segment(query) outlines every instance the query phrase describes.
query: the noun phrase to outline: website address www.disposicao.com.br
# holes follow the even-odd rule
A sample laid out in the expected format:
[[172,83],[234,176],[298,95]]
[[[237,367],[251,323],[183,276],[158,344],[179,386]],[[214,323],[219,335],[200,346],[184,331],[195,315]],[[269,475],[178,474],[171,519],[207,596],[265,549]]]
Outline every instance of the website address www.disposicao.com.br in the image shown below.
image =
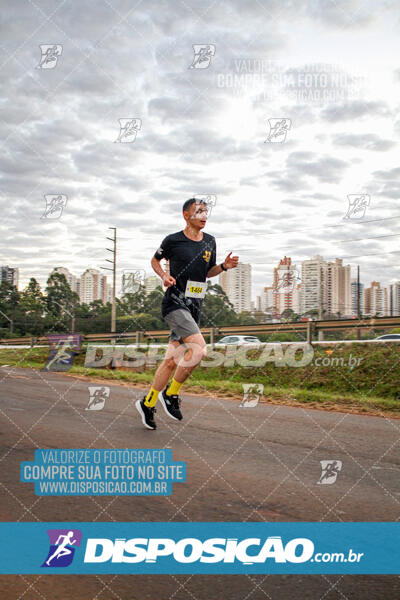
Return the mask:
[[103,563],[111,561],[113,563],[155,563],[160,559],[170,558],[179,563],[232,563],[237,562],[248,565],[272,561],[276,563],[291,563],[296,564],[309,562],[322,563],[360,563],[364,554],[351,549],[340,552],[315,552],[315,547],[313,541],[307,538],[294,538],[284,544],[280,536],[270,536],[264,541],[260,538],[249,538],[240,540],[233,538],[210,538],[203,540],[196,538],[184,538],[177,541],[170,538],[119,538],[115,539],[91,538],[87,540],[84,558],[84,563]]

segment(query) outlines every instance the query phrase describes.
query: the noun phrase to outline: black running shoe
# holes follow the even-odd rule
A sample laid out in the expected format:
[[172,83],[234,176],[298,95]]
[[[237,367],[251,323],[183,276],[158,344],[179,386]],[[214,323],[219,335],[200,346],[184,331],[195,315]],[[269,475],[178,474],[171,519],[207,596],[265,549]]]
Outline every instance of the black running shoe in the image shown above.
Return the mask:
[[156,424],[154,420],[154,414],[156,411],[155,407],[149,407],[144,404],[145,398],[144,396],[143,399],[136,401],[135,405],[138,411],[141,416],[144,426],[149,429],[156,430]]
[[175,420],[182,420],[182,414],[180,410],[180,405],[181,401],[178,395],[169,395],[165,392],[167,388],[159,394],[159,400],[165,411],[168,416]]

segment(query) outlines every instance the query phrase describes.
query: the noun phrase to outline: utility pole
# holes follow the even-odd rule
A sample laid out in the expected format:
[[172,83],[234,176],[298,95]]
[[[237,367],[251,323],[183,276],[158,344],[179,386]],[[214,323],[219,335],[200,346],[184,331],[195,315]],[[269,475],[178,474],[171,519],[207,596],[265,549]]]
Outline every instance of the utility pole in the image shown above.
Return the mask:
[[[113,242],[113,249],[106,248],[106,250],[111,252],[113,255],[113,260],[107,259],[105,260],[113,264],[112,268],[102,267],[104,269],[109,270],[113,272],[112,299],[111,324],[111,332],[112,334],[116,332],[116,274],[117,242],[117,228],[113,227],[108,227],[114,231],[114,238],[107,237],[107,239]],[[114,337],[111,341],[111,344],[115,344],[115,340]]]
[[[357,275],[356,294],[357,294],[356,298],[357,318],[359,321],[361,318],[360,297],[360,268],[358,264],[357,267]],[[361,328],[357,326],[357,340],[360,340]]]

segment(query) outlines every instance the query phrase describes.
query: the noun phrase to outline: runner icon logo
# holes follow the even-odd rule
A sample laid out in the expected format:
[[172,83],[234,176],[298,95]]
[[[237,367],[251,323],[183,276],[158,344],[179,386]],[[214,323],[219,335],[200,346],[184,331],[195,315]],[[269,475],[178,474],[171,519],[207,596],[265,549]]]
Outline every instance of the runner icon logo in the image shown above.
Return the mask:
[[322,460],[320,462],[322,471],[318,484],[325,484],[329,485],[335,483],[338,475],[342,468],[342,461],[336,460]]
[[252,383],[250,384],[242,384],[243,390],[244,390],[243,399],[239,405],[239,407],[246,408],[254,407],[258,404],[260,397],[263,393],[264,389],[264,385],[257,383]]
[[213,44],[193,44],[194,57],[189,69],[205,69],[209,67],[212,58],[215,54],[216,50],[216,46]]
[[44,194],[46,205],[43,215],[42,214],[41,219],[56,220],[60,218],[67,203],[67,196],[63,194]]
[[350,194],[347,196],[349,205],[346,215],[342,218],[347,219],[362,219],[365,215],[367,208],[370,204],[370,195],[366,194]]
[[114,143],[132,143],[136,140],[137,132],[141,129],[142,125],[142,120],[139,118],[120,118],[119,120],[120,130],[117,138]]
[[72,563],[76,547],[80,546],[82,538],[82,532],[79,530],[57,529],[47,530],[48,537],[49,535],[50,546],[47,557],[41,567],[67,567]]
[[106,399],[108,399],[110,395],[110,388],[107,386],[88,386],[89,396],[90,394],[88,405],[85,410],[102,410],[104,407]]
[[58,60],[62,53],[63,46],[59,44],[41,44],[40,46],[41,56],[39,65],[37,65],[37,68],[44,69],[52,69],[56,67]]
[[291,129],[291,119],[285,118],[274,118],[272,119],[268,119],[269,129],[269,133],[265,143],[282,143],[286,141],[287,132]]

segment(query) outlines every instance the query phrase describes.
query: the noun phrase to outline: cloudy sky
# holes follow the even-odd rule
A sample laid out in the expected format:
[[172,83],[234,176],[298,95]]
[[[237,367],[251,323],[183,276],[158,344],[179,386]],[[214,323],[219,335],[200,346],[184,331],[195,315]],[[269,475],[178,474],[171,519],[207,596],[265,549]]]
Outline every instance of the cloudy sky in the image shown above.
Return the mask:
[[[339,256],[354,267],[360,264],[363,283],[378,279],[385,285],[399,278],[400,189],[399,138],[400,69],[399,60],[400,7],[396,0],[378,1],[340,0],[172,2],[96,0],[79,2],[34,0],[5,5],[1,14],[1,178],[0,263],[20,267],[22,287],[33,275],[43,285],[51,268],[63,265],[79,276],[85,268],[105,266],[108,226],[118,227],[118,269],[144,269],[150,274],[149,260],[165,235],[182,229],[181,207],[184,200],[196,194],[214,194],[218,198],[205,231],[216,236],[220,261],[232,250],[253,267],[253,297],[272,280],[272,268],[285,253],[299,266],[302,260],[320,254],[329,260]],[[45,194],[65,195],[68,200],[59,219],[44,218]],[[363,218],[345,218],[350,194],[370,196]],[[141,119],[136,138],[118,144],[121,119]],[[194,67],[194,45],[210,45],[211,57]],[[286,119],[287,134],[272,136],[268,119]],[[56,45],[57,60],[42,62],[40,45]]]

